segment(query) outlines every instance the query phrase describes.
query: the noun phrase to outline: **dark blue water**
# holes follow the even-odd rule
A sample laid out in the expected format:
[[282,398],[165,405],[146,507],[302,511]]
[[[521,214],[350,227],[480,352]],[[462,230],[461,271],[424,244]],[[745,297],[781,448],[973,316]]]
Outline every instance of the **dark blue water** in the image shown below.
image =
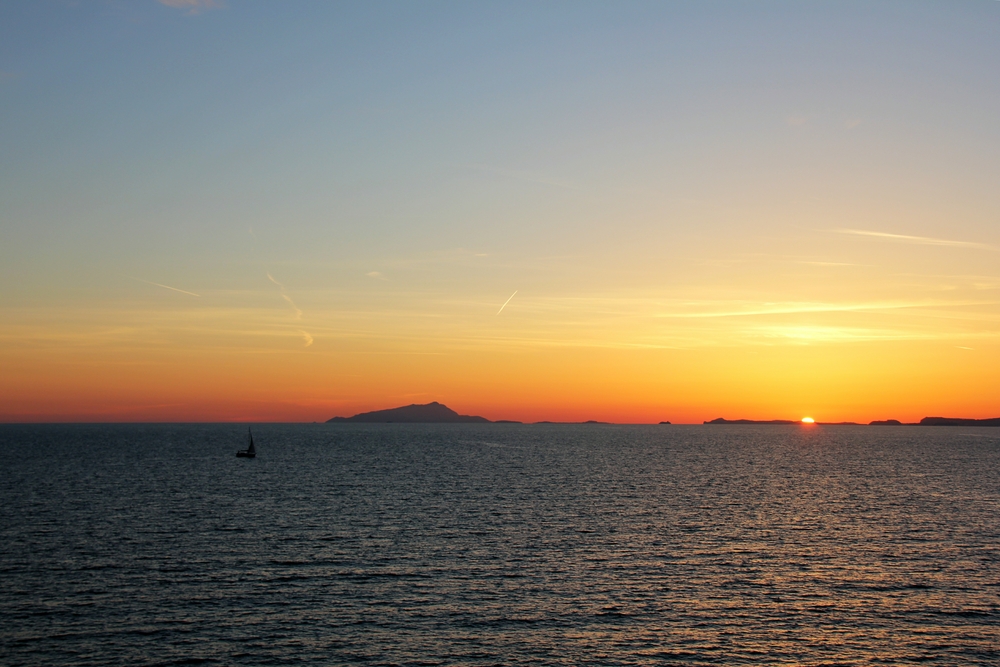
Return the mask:
[[255,428],[258,459],[236,459],[245,432],[229,425],[0,426],[0,663],[7,665],[299,664],[434,665],[903,664],[1000,665],[1000,428],[467,425],[265,425]]

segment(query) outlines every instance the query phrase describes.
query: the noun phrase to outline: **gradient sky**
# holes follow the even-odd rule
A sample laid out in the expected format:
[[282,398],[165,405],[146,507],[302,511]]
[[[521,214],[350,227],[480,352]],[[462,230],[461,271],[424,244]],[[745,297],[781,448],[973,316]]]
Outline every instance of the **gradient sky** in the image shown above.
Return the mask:
[[1000,407],[1000,2],[726,2],[296,3],[190,0],[38,1],[0,3],[0,421],[324,420],[332,416],[433,400],[494,419],[695,422],[716,417],[916,420],[928,414],[993,418]]

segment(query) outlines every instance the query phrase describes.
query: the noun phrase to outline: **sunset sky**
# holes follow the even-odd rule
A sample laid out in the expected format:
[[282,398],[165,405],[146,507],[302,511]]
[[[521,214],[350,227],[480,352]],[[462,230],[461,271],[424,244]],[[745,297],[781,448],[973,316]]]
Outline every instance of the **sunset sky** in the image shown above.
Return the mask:
[[0,421],[308,421],[432,400],[493,419],[698,422],[717,417],[828,421],[1000,416],[1000,1],[287,3],[232,0],[42,0],[0,3]]

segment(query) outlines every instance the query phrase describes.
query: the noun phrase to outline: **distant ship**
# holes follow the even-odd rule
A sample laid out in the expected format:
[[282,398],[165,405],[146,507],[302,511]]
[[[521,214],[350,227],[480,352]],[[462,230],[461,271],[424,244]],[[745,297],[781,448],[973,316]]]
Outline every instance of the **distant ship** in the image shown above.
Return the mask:
[[236,453],[236,457],[251,458],[255,458],[255,449],[253,440],[252,433],[248,427],[248,446],[246,450],[241,450]]

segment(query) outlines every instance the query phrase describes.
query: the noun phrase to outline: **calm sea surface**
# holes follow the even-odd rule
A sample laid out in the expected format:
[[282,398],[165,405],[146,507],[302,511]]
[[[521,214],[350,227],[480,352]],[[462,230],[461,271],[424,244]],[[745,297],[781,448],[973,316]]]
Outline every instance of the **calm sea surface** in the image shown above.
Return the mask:
[[498,425],[319,425],[255,426],[256,460],[236,459],[246,431],[234,425],[0,426],[0,665],[206,664],[511,665],[885,664],[998,665],[1000,661],[1000,429],[901,427]]

